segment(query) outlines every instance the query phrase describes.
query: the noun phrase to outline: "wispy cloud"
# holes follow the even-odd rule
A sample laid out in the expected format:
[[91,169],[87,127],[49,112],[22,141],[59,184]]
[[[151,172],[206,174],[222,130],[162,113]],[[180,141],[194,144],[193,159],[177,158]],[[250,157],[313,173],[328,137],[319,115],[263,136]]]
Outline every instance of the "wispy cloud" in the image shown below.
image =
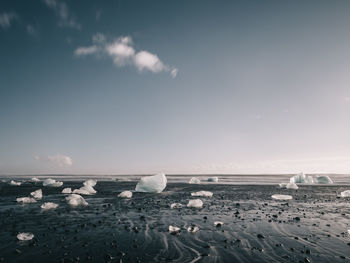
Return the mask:
[[59,154],[55,154],[57,155],[52,155],[45,157],[35,156],[34,159],[40,161],[45,161],[53,164],[59,167],[68,167],[73,165],[73,161],[71,157]]
[[46,5],[51,9],[54,10],[54,11],[59,18],[59,26],[63,27],[67,27],[80,30],[81,29],[81,25],[76,21],[74,17],[71,13],[68,7],[65,2],[61,2],[58,0],[43,0]]
[[114,64],[119,67],[130,65],[134,66],[139,72],[148,71],[155,73],[166,72],[170,73],[174,79],[176,77],[178,70],[177,68],[164,64],[157,55],[145,50],[137,51],[135,50],[133,41],[130,36],[123,36],[116,39],[110,43],[106,42],[106,39],[104,35],[99,33],[94,35],[92,39],[92,46],[79,47],[75,50],[74,54],[77,56],[82,56],[95,54],[96,55],[106,55],[113,59]]
[[5,12],[0,14],[0,26],[2,29],[6,29],[10,28],[12,24],[14,21],[19,19],[19,17],[17,13],[13,12]]
[[35,37],[38,36],[38,32],[36,28],[33,26],[29,24],[26,26],[26,30],[28,34]]

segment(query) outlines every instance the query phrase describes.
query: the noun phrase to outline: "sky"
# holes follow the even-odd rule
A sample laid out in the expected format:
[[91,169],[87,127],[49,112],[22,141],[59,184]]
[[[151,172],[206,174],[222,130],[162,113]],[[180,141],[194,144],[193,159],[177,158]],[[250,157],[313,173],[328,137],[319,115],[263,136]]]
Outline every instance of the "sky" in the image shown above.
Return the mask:
[[84,174],[143,174],[160,172],[171,173],[271,173],[350,173],[350,1],[231,1],[185,0],[133,1],[35,0],[31,1],[1,0],[0,5],[0,174],[44,174],[51,173]]

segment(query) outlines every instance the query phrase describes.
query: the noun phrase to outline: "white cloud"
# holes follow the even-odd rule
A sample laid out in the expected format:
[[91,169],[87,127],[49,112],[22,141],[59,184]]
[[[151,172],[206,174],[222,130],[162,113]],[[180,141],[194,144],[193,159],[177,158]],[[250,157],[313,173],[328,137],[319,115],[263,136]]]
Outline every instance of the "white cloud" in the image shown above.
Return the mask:
[[104,54],[112,58],[115,65],[120,67],[124,66],[129,65],[135,66],[139,72],[148,71],[155,73],[164,72],[169,72],[174,79],[177,75],[178,69],[174,67],[169,66],[163,63],[156,54],[152,54],[151,52],[143,50],[138,52],[135,50],[131,36],[125,36],[117,38],[116,40],[110,43],[106,43],[106,37],[102,34],[99,33],[94,35],[92,39],[94,44],[94,45],[87,47],[78,47],[74,53],[79,56],[83,55],[100,54]]
[[81,25],[78,23],[70,12],[67,5],[64,3],[57,0],[43,0],[44,2],[50,9],[54,10],[56,14],[59,18],[59,26],[63,27],[67,27],[75,29],[81,29]]
[[46,157],[34,156],[34,159],[40,161],[45,161],[53,164],[60,167],[67,167],[72,166],[73,162],[72,158],[71,157],[59,154],[55,154],[57,155],[48,156]]
[[0,27],[2,27],[4,29],[9,29],[7,28],[11,27],[12,22],[18,19],[19,19],[19,17],[16,13],[12,12],[8,13],[5,12],[0,14]]

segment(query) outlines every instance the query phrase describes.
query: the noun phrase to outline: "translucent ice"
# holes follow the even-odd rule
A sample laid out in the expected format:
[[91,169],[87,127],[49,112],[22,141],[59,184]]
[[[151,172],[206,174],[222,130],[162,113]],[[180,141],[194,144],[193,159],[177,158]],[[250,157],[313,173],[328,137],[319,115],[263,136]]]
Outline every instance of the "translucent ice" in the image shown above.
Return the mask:
[[130,191],[125,191],[121,192],[118,196],[118,197],[123,198],[132,198],[132,192]]
[[182,208],[182,204],[180,203],[172,203],[170,206],[171,209],[177,209]]
[[45,202],[45,203],[41,205],[41,208],[44,210],[56,209],[58,206],[59,205],[51,202]]
[[195,192],[191,193],[191,196],[200,197],[200,196],[207,197],[212,197],[213,195],[213,193],[209,191],[197,191],[199,192]]
[[167,179],[165,175],[162,173],[151,176],[148,176],[142,177],[138,183],[137,184],[135,190],[138,192],[145,192],[158,193],[162,192],[165,188],[167,183]]
[[280,183],[279,186],[281,188],[286,188],[287,183]]
[[66,197],[66,200],[69,205],[73,207],[83,206],[87,206],[88,204],[83,197],[77,194],[70,194],[70,195]]
[[288,189],[292,189],[297,190],[299,187],[294,183],[287,183],[285,188]]
[[92,179],[88,179],[90,180],[86,180],[83,184],[85,186],[89,186],[94,187],[97,183],[97,181]]
[[75,194],[87,195],[91,195],[96,194],[96,191],[92,186],[88,185],[84,185],[84,186],[78,189],[76,189],[72,192]]
[[298,174],[290,178],[290,183],[295,183],[295,184],[299,183],[304,184],[313,184],[314,182],[313,178],[312,176],[308,176],[303,173],[299,173],[301,174]]
[[38,178],[34,177],[30,179],[32,180],[30,181],[35,182],[39,182],[40,180]]
[[35,203],[37,202],[34,198],[28,197],[20,197],[22,198],[18,198],[15,200],[19,203],[27,204],[31,203]]
[[21,241],[28,241],[33,239],[34,238],[34,234],[30,233],[27,233],[23,232],[25,233],[20,233],[17,235],[17,239]]
[[62,191],[63,194],[68,194],[72,193],[72,189],[70,188],[64,188]]
[[21,182],[17,182],[13,180],[11,180],[10,183],[10,185],[20,186],[21,184]]
[[187,231],[191,233],[195,233],[199,231],[199,228],[196,226],[191,226],[187,228]]
[[317,176],[315,179],[316,183],[319,184],[333,184],[333,183],[332,179],[328,176],[322,175],[321,176]]
[[201,208],[203,207],[203,203],[202,200],[198,199],[193,199],[195,200],[189,200],[188,205],[187,203],[187,207],[192,208]]
[[288,195],[275,194],[271,196],[272,199],[279,200],[291,200],[292,198],[292,196]]
[[189,182],[189,184],[200,184],[201,183],[200,179],[199,179],[196,177],[192,177]]
[[342,192],[341,192],[340,196],[343,197],[350,197],[350,190],[346,190]]
[[30,195],[37,200],[43,199],[42,198],[42,190],[40,189],[37,190],[32,192],[31,191]]
[[170,224],[169,228],[169,232],[172,233],[176,233],[180,232],[180,228],[175,226],[171,226]]
[[63,185],[63,182],[57,181],[53,179],[50,178],[45,180],[44,179],[43,186],[55,187],[59,187]]
[[223,225],[224,223],[220,221],[215,221],[214,224],[214,226],[218,227]]
[[218,182],[219,181],[218,177],[210,177],[206,180],[209,182]]

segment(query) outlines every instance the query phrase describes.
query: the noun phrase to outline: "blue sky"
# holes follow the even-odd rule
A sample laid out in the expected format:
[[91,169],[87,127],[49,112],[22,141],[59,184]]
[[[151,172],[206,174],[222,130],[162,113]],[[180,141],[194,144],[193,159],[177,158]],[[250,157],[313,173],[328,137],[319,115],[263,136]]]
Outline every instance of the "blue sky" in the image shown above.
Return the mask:
[[26,1],[0,1],[0,174],[70,173],[109,174],[125,174],[162,172],[169,173],[262,173],[331,172],[345,173],[350,171],[350,91],[349,87],[350,53],[350,2],[346,1],[102,1],[62,0]]

